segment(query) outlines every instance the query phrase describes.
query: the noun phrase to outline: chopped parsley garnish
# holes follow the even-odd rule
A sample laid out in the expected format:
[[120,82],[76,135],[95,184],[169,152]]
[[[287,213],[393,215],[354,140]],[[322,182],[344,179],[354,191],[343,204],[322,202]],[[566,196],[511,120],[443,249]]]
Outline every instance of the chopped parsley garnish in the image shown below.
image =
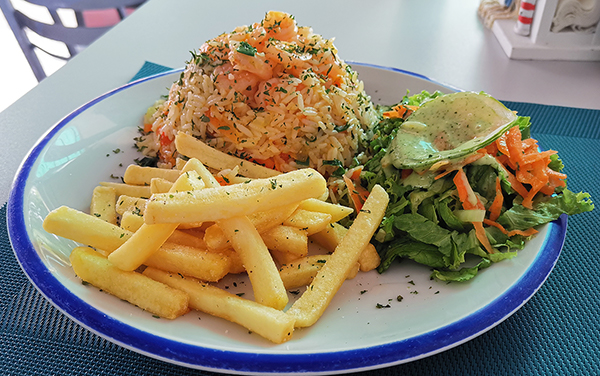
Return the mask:
[[334,130],[337,132],[342,132],[347,130],[350,126],[350,124],[347,124],[343,125],[334,127]]
[[255,56],[257,49],[249,44],[248,42],[244,41],[242,41],[239,45],[237,49],[237,52],[250,56]]
[[158,163],[159,159],[158,157],[144,157],[140,159],[138,158],[134,159],[134,162],[140,166],[145,167],[156,167],[157,163]]

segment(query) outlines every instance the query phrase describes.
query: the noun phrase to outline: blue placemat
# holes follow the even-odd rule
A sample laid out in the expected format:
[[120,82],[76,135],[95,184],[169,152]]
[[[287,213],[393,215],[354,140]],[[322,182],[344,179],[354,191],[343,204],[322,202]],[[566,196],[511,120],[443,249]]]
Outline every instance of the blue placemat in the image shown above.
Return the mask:
[[[560,259],[549,278],[536,295],[517,312],[495,328],[460,346],[430,357],[399,366],[361,373],[359,375],[580,375],[600,375],[600,295],[597,290],[600,277],[600,210],[569,218],[568,232]],[[84,329],[57,310],[40,295],[20,269],[9,243],[5,221],[1,221],[0,229],[0,375],[215,375],[208,372],[193,370],[149,358],[111,343]],[[557,149],[566,166],[570,189],[589,191],[596,202],[600,196],[599,180],[595,171],[600,164],[600,111],[515,102],[504,102],[508,107],[533,118],[532,134],[543,147]],[[134,79],[171,69],[152,63],[146,63]],[[0,216],[6,219],[6,206],[0,207]]]

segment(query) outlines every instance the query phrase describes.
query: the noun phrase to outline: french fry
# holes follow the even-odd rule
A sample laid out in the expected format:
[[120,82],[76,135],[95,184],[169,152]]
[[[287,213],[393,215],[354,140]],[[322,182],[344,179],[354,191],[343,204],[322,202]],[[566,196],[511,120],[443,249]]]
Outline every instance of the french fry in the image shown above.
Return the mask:
[[179,183],[181,184],[175,192],[187,191],[198,190],[205,188],[205,184],[204,182],[197,172],[193,170],[189,170],[188,168],[184,167],[185,168],[181,171],[181,175],[185,175],[186,179],[185,182]]
[[308,235],[311,235],[319,232],[325,229],[331,222],[331,215],[323,213],[310,211],[302,209],[297,209],[294,213],[283,222],[283,225],[291,226],[303,229],[307,231]]
[[308,251],[308,237],[307,232],[308,231],[291,226],[280,225],[273,228],[268,231],[261,234],[261,236],[267,247],[270,251],[276,250],[277,251],[290,253],[295,255],[295,257],[303,257],[307,255]]
[[229,257],[224,254],[216,253],[202,249],[178,244],[167,241],[158,250],[145,260],[144,264],[159,269],[188,276],[194,277],[203,281],[212,282],[217,282],[229,272],[231,263]]
[[230,241],[235,251],[238,253],[247,272],[252,285],[256,302],[280,310],[284,308],[288,301],[288,297],[282,281],[276,266],[268,250],[258,232],[247,217],[234,217],[218,222],[219,226]]
[[[330,259],[330,255],[313,255],[298,259],[284,265],[279,269],[282,280],[286,289],[289,290],[308,285],[312,282],[318,272],[326,263]],[[351,269],[345,279],[351,279],[355,277],[359,270],[359,266],[357,262]]]
[[[174,189],[175,192],[188,191],[199,190],[205,188],[206,186],[205,182],[195,169],[197,167],[195,163],[193,163],[197,160],[191,160],[181,169],[181,174],[186,176],[186,180],[179,183],[177,189]],[[202,226],[203,222],[192,222],[188,223],[180,223],[178,227],[180,229],[188,229],[197,228]]]
[[209,146],[192,136],[183,132],[179,132],[175,139],[176,147],[179,153],[191,158],[196,158],[206,165],[216,170],[233,169],[238,165],[240,175],[246,176],[252,178],[266,178],[275,176],[280,174],[279,172],[219,151]]
[[175,274],[163,272],[153,268],[147,268],[143,273],[147,276],[170,286],[186,292],[190,296],[189,304],[191,308],[236,323],[253,332],[275,343],[283,343],[291,338],[294,328],[294,319],[283,312],[243,298],[225,291],[217,287],[209,285],[188,277],[183,278]]
[[341,241],[345,234],[347,233],[348,229],[337,223],[330,223],[325,229],[317,233],[313,234],[310,238],[315,241],[329,251],[332,253]]
[[116,193],[115,188],[99,186],[94,188],[90,208],[90,213],[105,221],[113,224],[117,224],[117,215],[115,207],[116,201]]
[[279,272],[285,287],[288,290],[294,289],[300,287],[309,285],[322,267],[329,259],[331,255],[314,255],[312,256],[304,257],[284,264],[280,267]]
[[[315,241],[324,247],[329,251],[333,252],[348,231],[349,230],[337,223],[331,223],[327,228],[322,231],[311,236],[311,240]],[[360,265],[360,270],[364,272],[372,270],[378,267],[381,261],[380,257],[374,246],[370,242],[365,248],[361,254],[358,261]]]
[[221,186],[213,175],[204,165],[201,161],[196,158],[191,159],[187,161],[187,163],[180,169],[188,171],[191,170],[196,171],[204,182],[207,188],[213,188]]
[[132,236],[132,232],[126,230],[105,221],[99,218],[65,206],[61,206],[48,214],[44,220],[43,225],[44,230],[55,235],[76,241],[76,242],[109,252],[113,251],[119,247],[128,239]]
[[200,228],[202,225],[203,227],[203,222],[192,222],[190,223],[181,223],[178,225],[178,229],[185,230]]
[[169,319],[175,319],[189,311],[189,299],[188,294],[136,272],[126,272],[115,267],[107,259],[90,248],[84,247],[77,247],[71,252],[70,259],[73,268],[78,277],[100,289],[156,315]]
[[233,250],[224,250],[218,252],[228,256],[230,260],[230,269],[229,273],[232,274],[238,274],[245,273],[246,271],[241,258],[238,253]]
[[322,192],[324,193],[320,196],[316,198],[321,201],[326,201],[329,197],[329,189],[324,192]]
[[274,250],[270,250],[272,256],[275,261],[280,265],[288,264],[296,261],[300,258],[296,254],[285,252]]
[[188,160],[189,159],[180,158],[182,157],[177,157],[176,160],[175,168],[178,170],[182,170],[185,165],[187,164]]
[[296,327],[305,327],[313,325],[322,315],[350,271],[356,265],[361,253],[368,243],[379,225],[385,213],[389,199],[388,194],[381,186],[375,185],[372,190],[349,230],[331,256],[329,261],[323,266],[309,287],[302,295],[290,308],[287,313],[296,318]]
[[148,200],[143,198],[124,195],[120,195],[116,201],[116,213],[122,216],[126,212],[131,212],[139,216],[143,216],[145,209]]
[[280,206],[269,210],[256,212],[249,215],[248,216],[249,219],[256,228],[259,233],[262,233],[282,224],[284,221],[294,213],[298,206],[296,202],[292,204],[289,204]]
[[178,225],[174,224],[168,224],[148,225],[144,223],[128,240],[110,254],[107,258],[116,266],[125,271],[133,271],[143,264],[145,260],[158,250],[161,246],[171,235]]
[[318,212],[332,215],[331,216],[331,222],[333,223],[337,222],[351,214],[354,210],[352,208],[336,204],[329,203],[318,199],[311,198],[303,201],[299,205],[299,209],[302,209],[314,212]]
[[168,193],[173,183],[167,180],[160,178],[152,178],[150,182],[150,189],[152,194],[159,193]]
[[370,243],[363,249],[360,255],[358,261],[360,267],[360,271],[367,272],[377,268],[381,261],[381,259],[374,245]]
[[182,245],[199,248],[205,250],[207,249],[206,243],[204,242],[203,238],[196,236],[189,232],[183,231],[185,230],[176,229],[171,235],[168,240],[170,242]]
[[[242,216],[222,220],[217,223],[234,248],[236,253],[239,258],[239,262],[232,262],[232,270],[241,264],[248,273],[253,289],[256,302],[278,309],[283,309],[289,300],[274,262],[259,233],[247,217]],[[218,188],[219,184],[216,179],[206,168],[202,163],[195,159],[190,161],[190,168],[193,167],[200,175],[208,188]]]
[[311,169],[303,169],[294,171],[271,178],[265,179],[255,179],[246,184],[239,184],[205,189],[196,191],[161,194],[154,195],[147,205],[144,219],[147,224],[166,223],[182,223],[212,221],[217,221],[229,217],[247,215],[259,211],[266,211],[296,201],[317,197],[326,190],[326,182],[322,175]]
[[213,224],[205,230],[204,235],[204,240],[208,248],[214,251],[217,251],[227,249],[231,246],[229,241],[225,235],[222,230],[217,224]]
[[152,167],[144,167],[132,164],[127,167],[123,177],[123,179],[126,184],[137,185],[150,185],[152,178],[161,178],[173,182],[175,182],[179,176],[180,171],[172,169],[167,169]]
[[[107,259],[116,266],[125,271],[133,271],[143,264],[145,260],[158,250],[165,241],[170,237],[177,227],[178,223],[156,224],[151,225],[144,223],[128,240],[110,254]],[[177,190],[189,186],[188,178],[185,174],[182,174],[173,185],[170,190],[174,195]]]
[[233,184],[239,184],[246,183],[253,179],[254,178],[250,178],[242,176],[237,176],[230,178],[230,183]]
[[[297,204],[289,204],[266,211],[256,212],[248,215],[248,219],[250,220],[257,230],[261,234],[279,225],[295,211],[297,207]],[[205,235],[205,241],[210,249],[217,250],[221,250],[230,247],[230,244],[220,228],[216,224],[206,229]]]
[[123,195],[144,198],[150,198],[151,194],[150,186],[142,186],[110,182],[100,182],[99,185],[107,187],[111,187],[115,189],[117,197]]
[[124,229],[129,230],[127,231],[135,232],[144,224],[143,217],[130,211],[125,211],[121,216],[120,226]]

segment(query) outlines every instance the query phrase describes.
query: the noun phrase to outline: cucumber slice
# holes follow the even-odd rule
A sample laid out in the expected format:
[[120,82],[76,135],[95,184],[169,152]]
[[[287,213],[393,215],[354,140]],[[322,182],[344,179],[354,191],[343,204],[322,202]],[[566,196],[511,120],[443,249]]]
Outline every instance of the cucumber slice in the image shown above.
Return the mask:
[[408,117],[398,130],[382,163],[390,164],[399,169],[406,169],[423,170],[440,161],[457,159],[462,158],[492,143],[511,127],[517,118],[516,114],[494,98],[484,93],[460,92],[440,96],[424,104],[416,111]]

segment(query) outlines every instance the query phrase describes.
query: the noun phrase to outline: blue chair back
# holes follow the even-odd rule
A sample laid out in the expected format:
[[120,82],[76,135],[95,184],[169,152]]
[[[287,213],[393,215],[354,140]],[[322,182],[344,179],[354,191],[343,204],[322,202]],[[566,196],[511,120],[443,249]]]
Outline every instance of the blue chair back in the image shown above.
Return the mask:
[[[6,18],[36,78],[39,82],[47,76],[38,57],[37,53],[44,53],[62,60],[67,60],[74,56],[94,41],[112,27],[114,23],[120,21],[146,1],[144,0],[19,0],[20,4],[27,3],[46,8],[52,18],[53,24],[38,21],[24,10],[17,10],[11,0],[0,0],[0,7]],[[108,10],[114,12],[116,20],[111,24],[99,27],[97,22],[91,22],[93,14],[101,16]],[[74,13],[76,25],[64,25],[59,13],[65,10],[70,10]],[[60,42],[66,46],[67,55],[63,46],[60,50],[52,49],[48,43],[41,43],[45,38]],[[32,37],[36,34],[42,38]]]

